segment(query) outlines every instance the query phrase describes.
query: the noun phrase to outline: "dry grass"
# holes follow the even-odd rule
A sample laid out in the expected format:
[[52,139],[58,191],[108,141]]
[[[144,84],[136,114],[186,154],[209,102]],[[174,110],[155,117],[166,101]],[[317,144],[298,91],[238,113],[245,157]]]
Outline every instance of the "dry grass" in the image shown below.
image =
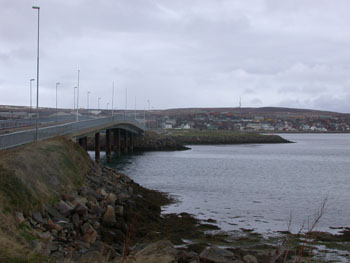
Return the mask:
[[0,151],[0,262],[47,262],[47,259],[43,259],[32,253],[28,247],[28,242],[31,238],[30,231],[25,231],[14,221],[14,214],[17,210],[29,215],[33,211],[40,210],[44,203],[52,203],[58,200],[59,195],[63,192],[82,185],[85,174],[91,170],[93,164],[87,153],[78,145],[61,137],[58,137],[53,139],[36,143],[29,144],[24,146],[8,150]]

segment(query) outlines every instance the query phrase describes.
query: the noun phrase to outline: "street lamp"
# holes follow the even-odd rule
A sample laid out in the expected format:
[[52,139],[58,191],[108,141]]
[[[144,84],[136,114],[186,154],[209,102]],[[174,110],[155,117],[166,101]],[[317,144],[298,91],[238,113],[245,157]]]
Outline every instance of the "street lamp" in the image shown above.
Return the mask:
[[89,110],[89,94],[92,93],[88,91],[87,94],[87,110]]
[[75,108],[76,103],[75,105],[76,101],[76,97],[75,99],[76,94],[75,96],[75,91],[77,88],[78,87],[74,87],[74,106],[73,110],[75,110],[76,106]]
[[76,116],[76,120],[78,123],[79,107],[79,82],[80,74],[80,70],[78,70],[78,81],[77,85],[78,83],[77,88],[77,103]]
[[60,85],[60,83],[56,83],[56,122],[58,122],[58,110],[57,103],[58,105],[57,101],[58,99],[57,95],[58,85]]
[[107,105],[107,111],[109,108],[109,103],[105,104]]
[[98,98],[98,111],[100,108],[100,102],[101,98]]
[[34,79],[30,79],[30,114],[32,111],[32,82],[36,80]]
[[36,114],[36,128],[35,139],[37,142],[38,138],[38,129],[39,111],[39,73],[39,34],[40,16],[40,7],[36,6],[32,6],[32,8],[37,10],[38,17],[37,32],[37,76],[36,80],[37,84],[37,97]]
[[114,83],[113,81],[112,90],[112,118],[114,114]]

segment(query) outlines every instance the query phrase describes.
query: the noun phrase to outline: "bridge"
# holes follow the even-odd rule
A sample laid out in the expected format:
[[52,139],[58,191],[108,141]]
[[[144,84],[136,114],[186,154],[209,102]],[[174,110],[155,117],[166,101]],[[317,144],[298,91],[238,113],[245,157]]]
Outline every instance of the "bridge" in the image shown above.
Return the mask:
[[[146,130],[145,126],[134,118],[127,116],[119,116],[115,116],[74,122],[47,127],[43,128],[39,128],[37,136],[38,140],[45,140],[60,135],[78,142],[81,146],[87,150],[87,139],[89,135],[94,134],[95,140],[95,157],[97,161],[100,159],[100,132],[106,132],[106,151],[107,159],[110,160],[111,156],[112,145],[117,156],[120,156],[122,148],[126,152],[133,151],[134,135],[140,135]],[[8,149],[36,141],[36,130],[34,129],[26,130],[0,135],[0,149]],[[113,142],[112,139],[112,132],[113,134]]]

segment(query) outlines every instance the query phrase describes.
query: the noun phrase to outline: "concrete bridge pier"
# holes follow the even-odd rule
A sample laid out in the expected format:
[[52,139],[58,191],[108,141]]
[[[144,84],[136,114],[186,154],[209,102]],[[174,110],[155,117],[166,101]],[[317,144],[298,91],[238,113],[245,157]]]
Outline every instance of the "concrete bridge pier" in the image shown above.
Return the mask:
[[78,139],[79,143],[79,145],[85,149],[87,151],[88,150],[87,143],[87,137],[86,136]]
[[95,159],[98,163],[100,160],[100,133],[98,132],[99,133],[95,133]]
[[116,157],[120,157],[121,153],[121,149],[119,148],[121,148],[120,137],[120,129],[117,129],[113,130],[113,141],[114,139],[113,145],[113,149],[115,153],[118,156]]
[[129,149],[130,153],[133,153],[134,147],[134,134],[132,133],[130,133],[130,142]]
[[111,130],[107,129],[106,132],[106,152],[107,162],[110,162],[111,160]]
[[127,154],[128,154],[128,131],[125,130],[124,133],[124,153]]

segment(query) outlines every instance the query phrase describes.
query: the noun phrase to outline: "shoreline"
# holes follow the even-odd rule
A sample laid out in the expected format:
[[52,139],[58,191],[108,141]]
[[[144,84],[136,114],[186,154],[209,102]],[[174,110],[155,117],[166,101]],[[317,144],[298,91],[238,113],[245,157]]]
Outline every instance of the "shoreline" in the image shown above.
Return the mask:
[[[213,262],[226,262],[247,263],[279,261],[286,257],[290,262],[294,262],[295,257],[301,250],[300,259],[307,259],[311,253],[316,256],[313,252],[318,245],[326,245],[330,248],[344,251],[350,239],[350,229],[346,229],[342,235],[332,235],[328,233],[303,232],[298,236],[287,231],[276,237],[266,237],[249,229],[242,229],[234,235],[223,231],[215,225],[216,221],[211,219],[203,221],[187,213],[171,214],[162,214],[162,207],[176,201],[169,194],[145,188],[127,176],[113,169],[93,162],[87,152],[74,143],[59,137],[54,139],[0,152],[0,194],[1,200],[0,218],[3,224],[0,230],[0,258],[22,262],[25,258],[31,262],[50,259],[54,262],[107,262],[115,263],[164,262],[194,263]],[[12,247],[4,246],[11,241]]]

